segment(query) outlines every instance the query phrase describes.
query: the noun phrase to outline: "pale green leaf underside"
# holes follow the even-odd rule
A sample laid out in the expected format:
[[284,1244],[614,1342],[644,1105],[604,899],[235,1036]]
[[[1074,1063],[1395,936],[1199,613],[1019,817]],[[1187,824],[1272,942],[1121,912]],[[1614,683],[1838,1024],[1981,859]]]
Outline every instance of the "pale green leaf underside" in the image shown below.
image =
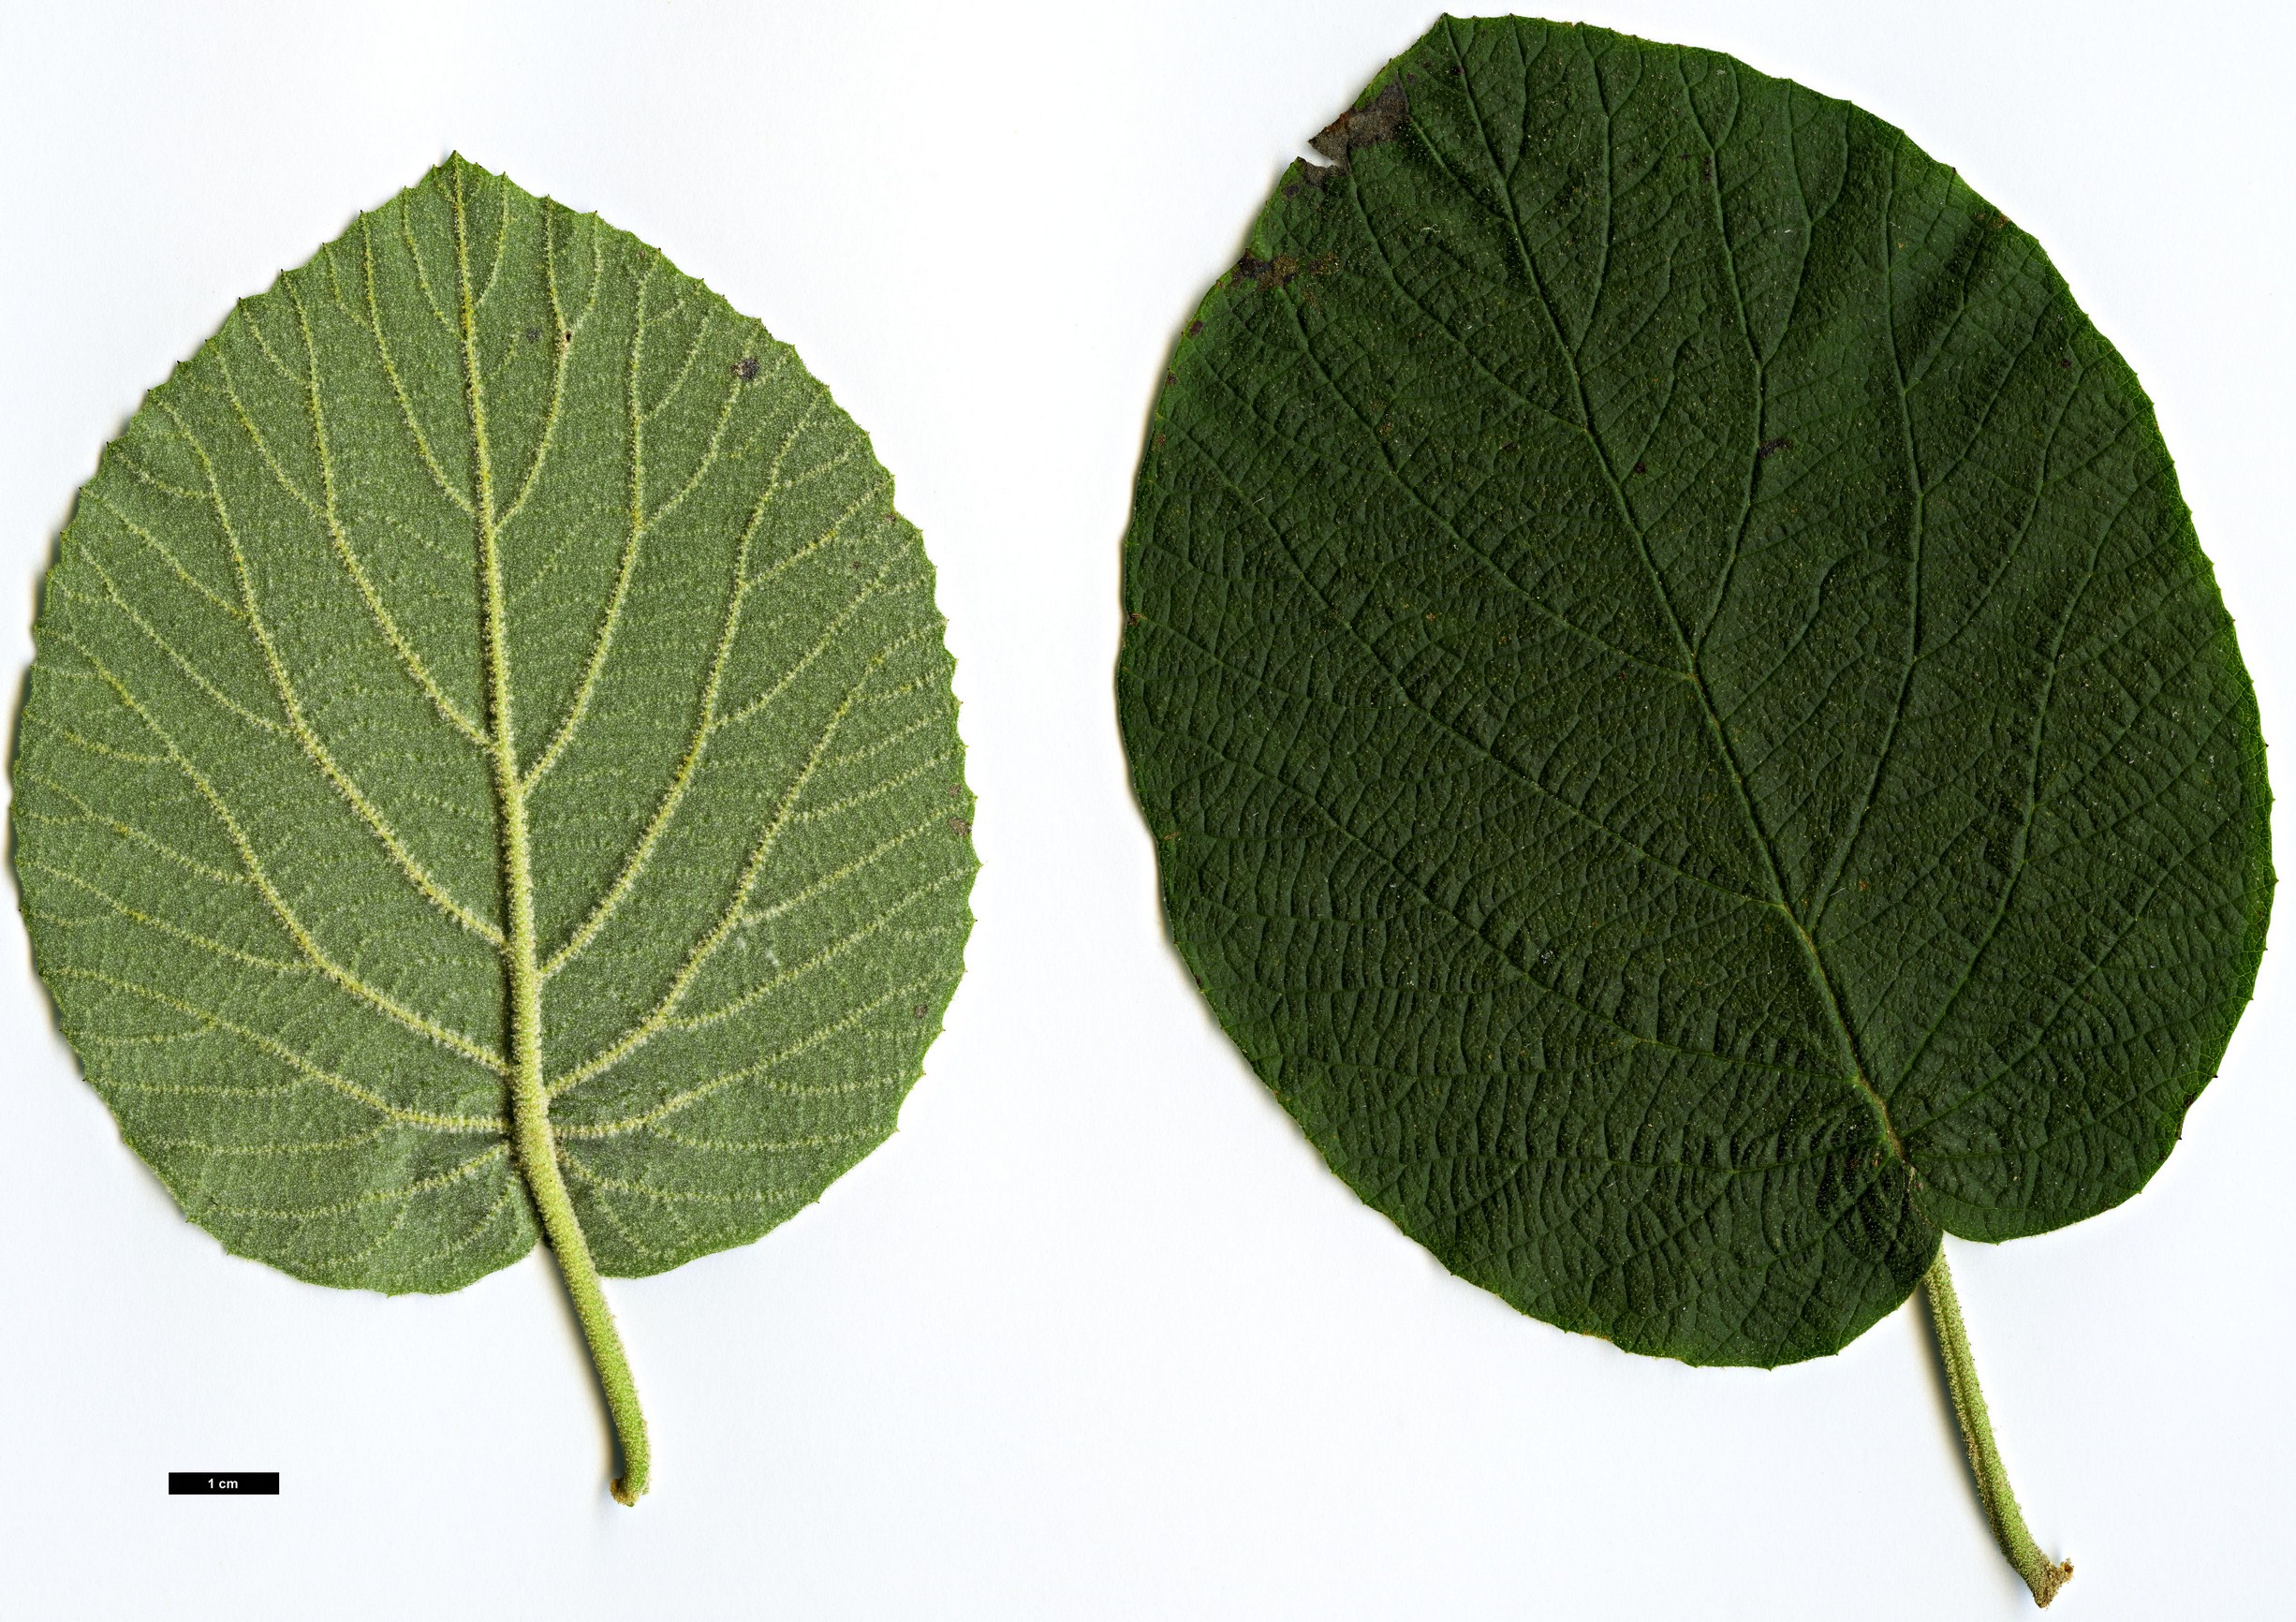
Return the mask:
[[2250,994],[2272,894],[2262,744],[2247,676],[2147,401],[2032,240],[1889,125],[1722,56],[1540,22],[1443,20],[1317,142],[1333,167],[1293,166],[1179,346],[1155,413],[1126,545],[1122,713],[1136,789],[1156,836],[1170,929],[1228,1030],[1341,1175],[1455,1270],[1549,1320],[1690,1360],[1771,1364],[1834,1349],[1906,1296],[1947,1232],[1997,1240],[2072,1222],[2129,1196],[2166,1157]]
[[[494,751],[504,748],[529,821],[545,1083],[561,1168],[602,1272],[641,1275],[755,1237],[796,1211],[888,1134],[961,971],[974,861],[956,714],[929,563],[865,437],[786,347],[640,242],[453,159],[253,299],[145,401],[81,493],[45,584],[14,769],[17,867],[38,967],[88,1076],[188,1214],[235,1250],[321,1282],[399,1290],[450,1290],[528,1252],[537,1226],[508,1142],[505,828]],[[494,534],[512,726],[489,704],[480,635],[486,523]]]

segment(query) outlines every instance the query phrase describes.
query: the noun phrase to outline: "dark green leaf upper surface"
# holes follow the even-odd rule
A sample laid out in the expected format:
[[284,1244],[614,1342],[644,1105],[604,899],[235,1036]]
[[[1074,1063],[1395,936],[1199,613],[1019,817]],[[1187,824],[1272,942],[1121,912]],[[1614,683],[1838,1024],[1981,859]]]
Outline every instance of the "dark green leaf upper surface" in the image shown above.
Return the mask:
[[1338,1172],[1455,1271],[1553,1322],[1691,1361],[1772,1364],[1834,1350],[1906,1296],[1946,1231],[1994,1240],[2060,1227],[2127,1199],[2166,1157],[2252,989],[2272,895],[2263,750],[2250,685],[2146,399],[2033,241],[1890,125],[1723,56],[1539,22],[1444,20],[1316,141],[1331,166],[1294,165],[1182,339],[1155,411],[1126,545],[1121,713],[1137,790],[1157,843],[1170,927],[1226,1028]]
[[[16,863],[38,967],[88,1076],[189,1215],[234,1249],[321,1282],[400,1290],[453,1289],[530,1250],[537,1222],[508,1143],[505,762],[525,813],[550,1117],[576,1210],[604,1272],[642,1275],[756,1236],[794,1212],[887,1135],[961,971],[974,861],[953,698],[928,562],[864,436],[787,347],[640,242],[453,159],[253,299],[143,404],[81,493],[46,582],[14,766]],[[498,591],[508,700],[493,703],[480,622]]]

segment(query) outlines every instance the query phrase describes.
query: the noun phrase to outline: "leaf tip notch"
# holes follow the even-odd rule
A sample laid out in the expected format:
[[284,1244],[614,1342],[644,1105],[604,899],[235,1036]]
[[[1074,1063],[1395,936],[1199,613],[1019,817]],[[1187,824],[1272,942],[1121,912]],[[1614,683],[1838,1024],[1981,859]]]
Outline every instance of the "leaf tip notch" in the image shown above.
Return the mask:
[[1309,146],[1341,172],[1348,170],[1351,155],[1358,149],[1386,142],[1400,134],[1409,119],[1410,108],[1402,78],[1394,78],[1366,100],[1345,111],[1310,140]]

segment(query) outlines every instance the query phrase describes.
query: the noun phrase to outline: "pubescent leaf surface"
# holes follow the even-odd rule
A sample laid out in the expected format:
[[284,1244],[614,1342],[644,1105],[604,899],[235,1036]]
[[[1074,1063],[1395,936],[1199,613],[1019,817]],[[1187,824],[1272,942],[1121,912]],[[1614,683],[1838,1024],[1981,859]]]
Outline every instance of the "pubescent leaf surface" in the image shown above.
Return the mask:
[[529,1252],[538,1218],[512,1139],[512,1083],[528,1054],[571,1206],[602,1272],[644,1275],[756,1237],[806,1203],[889,1133],[961,971],[975,857],[933,571],[864,436],[787,347],[638,240],[454,158],[251,300],[144,402],[81,493],[45,583],[14,768],[16,864],[38,967],[87,1075],[188,1214],[232,1249],[317,1282],[396,1291],[453,1290]]
[[2252,989],[2272,895],[2263,750],[2249,682],[2145,396],[2032,240],[1891,125],[1721,55],[1542,22],[1442,20],[1290,170],[1181,341],[1155,406],[1126,543],[1121,717],[1174,938],[1236,1043],[1342,1177],[1455,1271],[1552,1322],[1695,1362],[1773,1364],[1835,1350],[1906,1298],[1948,1232],[1992,1241],[2053,1229],[2127,1199],[2166,1158]]

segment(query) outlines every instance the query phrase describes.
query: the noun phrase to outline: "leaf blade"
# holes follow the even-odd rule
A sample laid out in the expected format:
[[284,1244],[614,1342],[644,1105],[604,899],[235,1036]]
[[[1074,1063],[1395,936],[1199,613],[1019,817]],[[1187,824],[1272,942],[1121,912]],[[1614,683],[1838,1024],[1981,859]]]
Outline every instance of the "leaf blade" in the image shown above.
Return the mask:
[[[638,241],[454,158],[247,302],[138,411],[81,495],[47,582],[15,765],[18,867],[38,966],[86,1073],[182,1204],[231,1248],[320,1282],[392,1290],[450,1290],[526,1253],[537,1236],[531,1200],[510,1152],[504,857],[483,650],[481,539],[499,548],[506,667],[541,939],[562,949],[597,920],[538,991],[546,1073],[569,1069],[643,1023],[738,890],[705,992],[742,1004],[633,1069],[567,1095],[552,1140],[604,1272],[651,1272],[757,1236],[812,1199],[887,1134],[963,966],[971,812],[929,564],[864,436],[787,348]],[[737,1214],[699,1223],[665,1202],[601,1191],[655,1169],[645,1156],[581,1161],[584,1121],[660,1109],[711,1082],[743,1125],[674,1190],[723,1195]],[[710,737],[705,674],[748,700],[780,682],[776,703]],[[797,764],[815,755],[811,793],[870,794],[844,815],[789,793]],[[839,998],[854,1021],[773,1058]],[[837,1091],[867,1059],[875,1086],[864,1109]],[[803,833],[758,852],[773,806]],[[790,950],[810,980],[773,983],[768,959]],[[806,666],[784,659],[790,639],[824,645]],[[870,925],[895,900],[915,929]],[[717,612],[745,596],[753,629]],[[766,566],[737,577],[743,545]]]
[[[1452,1268],[1542,1318],[1688,1360],[1772,1363],[1833,1350],[1911,1291],[1941,1231],[1994,1238],[2069,1222],[2131,1194],[2160,1160],[2252,984],[2271,885],[2255,701],[2143,396],[2030,239],[1878,119],[1721,58],[1580,27],[1445,19],[1317,140],[1331,168],[1293,167],[1175,351],[1136,486],[1119,696],[1136,789],[1155,833],[1171,933],[1231,1035],[1342,1176]],[[2081,1001],[2083,953],[2107,966],[2114,1006]],[[2119,711],[2134,716],[2144,757],[2114,756]],[[2176,983],[2144,987],[2127,966],[2142,949]],[[2141,828],[2101,857],[2110,806]],[[2039,1038],[2086,1021],[2074,1059]]]

